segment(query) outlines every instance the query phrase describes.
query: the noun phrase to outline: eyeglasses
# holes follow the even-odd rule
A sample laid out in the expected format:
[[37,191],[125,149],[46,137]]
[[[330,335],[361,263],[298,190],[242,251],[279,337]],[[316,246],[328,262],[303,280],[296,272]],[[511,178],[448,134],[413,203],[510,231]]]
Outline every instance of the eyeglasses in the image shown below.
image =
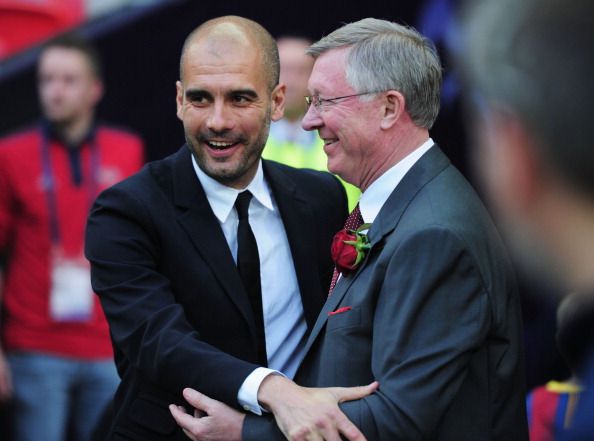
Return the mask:
[[330,98],[320,98],[319,95],[305,96],[306,107],[309,108],[312,104],[318,112],[319,111],[328,105],[333,104],[337,104],[337,100],[345,99],[360,96],[371,94],[379,93],[382,91],[369,91],[355,94],[336,97]]

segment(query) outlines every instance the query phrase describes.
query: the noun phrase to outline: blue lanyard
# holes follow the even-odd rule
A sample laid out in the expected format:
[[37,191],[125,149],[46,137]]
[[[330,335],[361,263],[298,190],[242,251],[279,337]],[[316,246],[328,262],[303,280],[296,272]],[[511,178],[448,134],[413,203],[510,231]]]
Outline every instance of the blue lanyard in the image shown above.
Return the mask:
[[[49,134],[47,128],[42,128],[42,141],[40,146],[41,150],[43,181],[43,186],[45,190],[50,221],[50,231],[52,244],[56,245],[60,243],[61,238],[58,214],[56,189],[54,176],[52,168],[49,144]],[[89,194],[89,209],[97,193],[97,178],[99,167],[99,150],[94,132],[90,138],[91,155],[90,159]]]

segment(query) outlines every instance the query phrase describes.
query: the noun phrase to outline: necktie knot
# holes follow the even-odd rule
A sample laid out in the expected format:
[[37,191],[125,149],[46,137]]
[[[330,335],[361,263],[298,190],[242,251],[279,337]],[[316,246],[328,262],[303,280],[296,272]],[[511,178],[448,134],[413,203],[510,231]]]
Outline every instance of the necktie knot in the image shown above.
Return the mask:
[[242,220],[248,219],[248,212],[250,203],[253,195],[250,191],[246,190],[238,194],[235,204],[236,209],[238,214],[238,218]]

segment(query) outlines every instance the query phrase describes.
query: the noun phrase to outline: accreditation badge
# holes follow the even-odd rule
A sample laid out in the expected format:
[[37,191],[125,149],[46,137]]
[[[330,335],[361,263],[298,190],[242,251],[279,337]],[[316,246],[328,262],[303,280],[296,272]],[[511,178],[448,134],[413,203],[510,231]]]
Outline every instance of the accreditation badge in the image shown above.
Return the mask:
[[67,257],[58,248],[52,252],[51,261],[51,287],[49,303],[50,315],[55,322],[85,322],[90,320],[93,312],[94,296],[90,280],[90,265],[82,255],[74,257]]

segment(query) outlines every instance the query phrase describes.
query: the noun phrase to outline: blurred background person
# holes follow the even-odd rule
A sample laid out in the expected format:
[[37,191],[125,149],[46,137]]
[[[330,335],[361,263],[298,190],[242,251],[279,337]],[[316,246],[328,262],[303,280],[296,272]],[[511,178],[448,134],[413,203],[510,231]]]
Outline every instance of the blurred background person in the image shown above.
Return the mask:
[[306,109],[304,98],[308,93],[307,88],[307,81],[313,65],[313,60],[304,53],[312,42],[306,38],[286,36],[277,39],[280,63],[280,82],[286,85],[286,100],[284,115],[282,119],[271,124],[269,138],[263,155],[269,159],[299,167],[305,167],[323,170],[326,166],[326,157],[322,149],[323,143],[316,133],[305,131],[300,125]]
[[[594,3],[590,0],[498,0],[489,2],[477,1],[467,9],[464,22],[466,52],[460,60],[468,88],[466,92],[471,104],[474,132],[480,146],[477,156],[478,168],[500,220],[521,263],[544,282],[560,286],[560,291],[578,296],[585,305],[592,305],[594,297],[594,159],[591,129],[594,117]],[[579,322],[575,320],[574,325],[583,324],[583,332],[574,334],[584,347],[584,361],[576,372],[584,386],[573,420],[572,428],[559,438],[565,440],[594,440],[594,348],[590,337],[594,324],[594,314],[591,307],[582,307]]]
[[[269,137],[262,157],[296,167],[327,171],[327,157],[323,150],[323,142],[315,131],[306,131],[301,127],[301,122],[306,112],[305,96],[308,95],[307,82],[313,66],[313,59],[306,54],[305,50],[311,45],[312,41],[304,37],[292,36],[283,36],[277,39],[280,62],[280,82],[286,85],[286,95],[284,117],[271,124]],[[341,181],[345,187],[349,201],[349,209],[353,208],[357,201],[360,193],[356,187],[345,182]]]
[[530,441],[556,441],[572,426],[574,413],[583,389],[578,373],[583,371],[589,347],[594,343],[594,297],[575,295],[569,295],[559,304],[557,319],[557,345],[567,364],[571,369],[573,375],[564,381],[551,381],[532,390],[527,399],[530,435]]
[[87,441],[98,419],[112,397],[119,380],[114,364],[107,324],[97,298],[91,291],[89,266],[83,255],[84,228],[90,206],[98,192],[138,170],[143,162],[143,144],[139,136],[97,122],[95,109],[103,94],[100,59],[97,52],[88,42],[74,35],[64,35],[47,43],[39,55],[37,75],[39,99],[43,117],[38,124],[0,139],[0,250],[5,262],[2,271],[3,316],[1,322],[0,373],[0,401],[10,401],[12,439],[16,441],[63,441],[70,423],[75,441]]

